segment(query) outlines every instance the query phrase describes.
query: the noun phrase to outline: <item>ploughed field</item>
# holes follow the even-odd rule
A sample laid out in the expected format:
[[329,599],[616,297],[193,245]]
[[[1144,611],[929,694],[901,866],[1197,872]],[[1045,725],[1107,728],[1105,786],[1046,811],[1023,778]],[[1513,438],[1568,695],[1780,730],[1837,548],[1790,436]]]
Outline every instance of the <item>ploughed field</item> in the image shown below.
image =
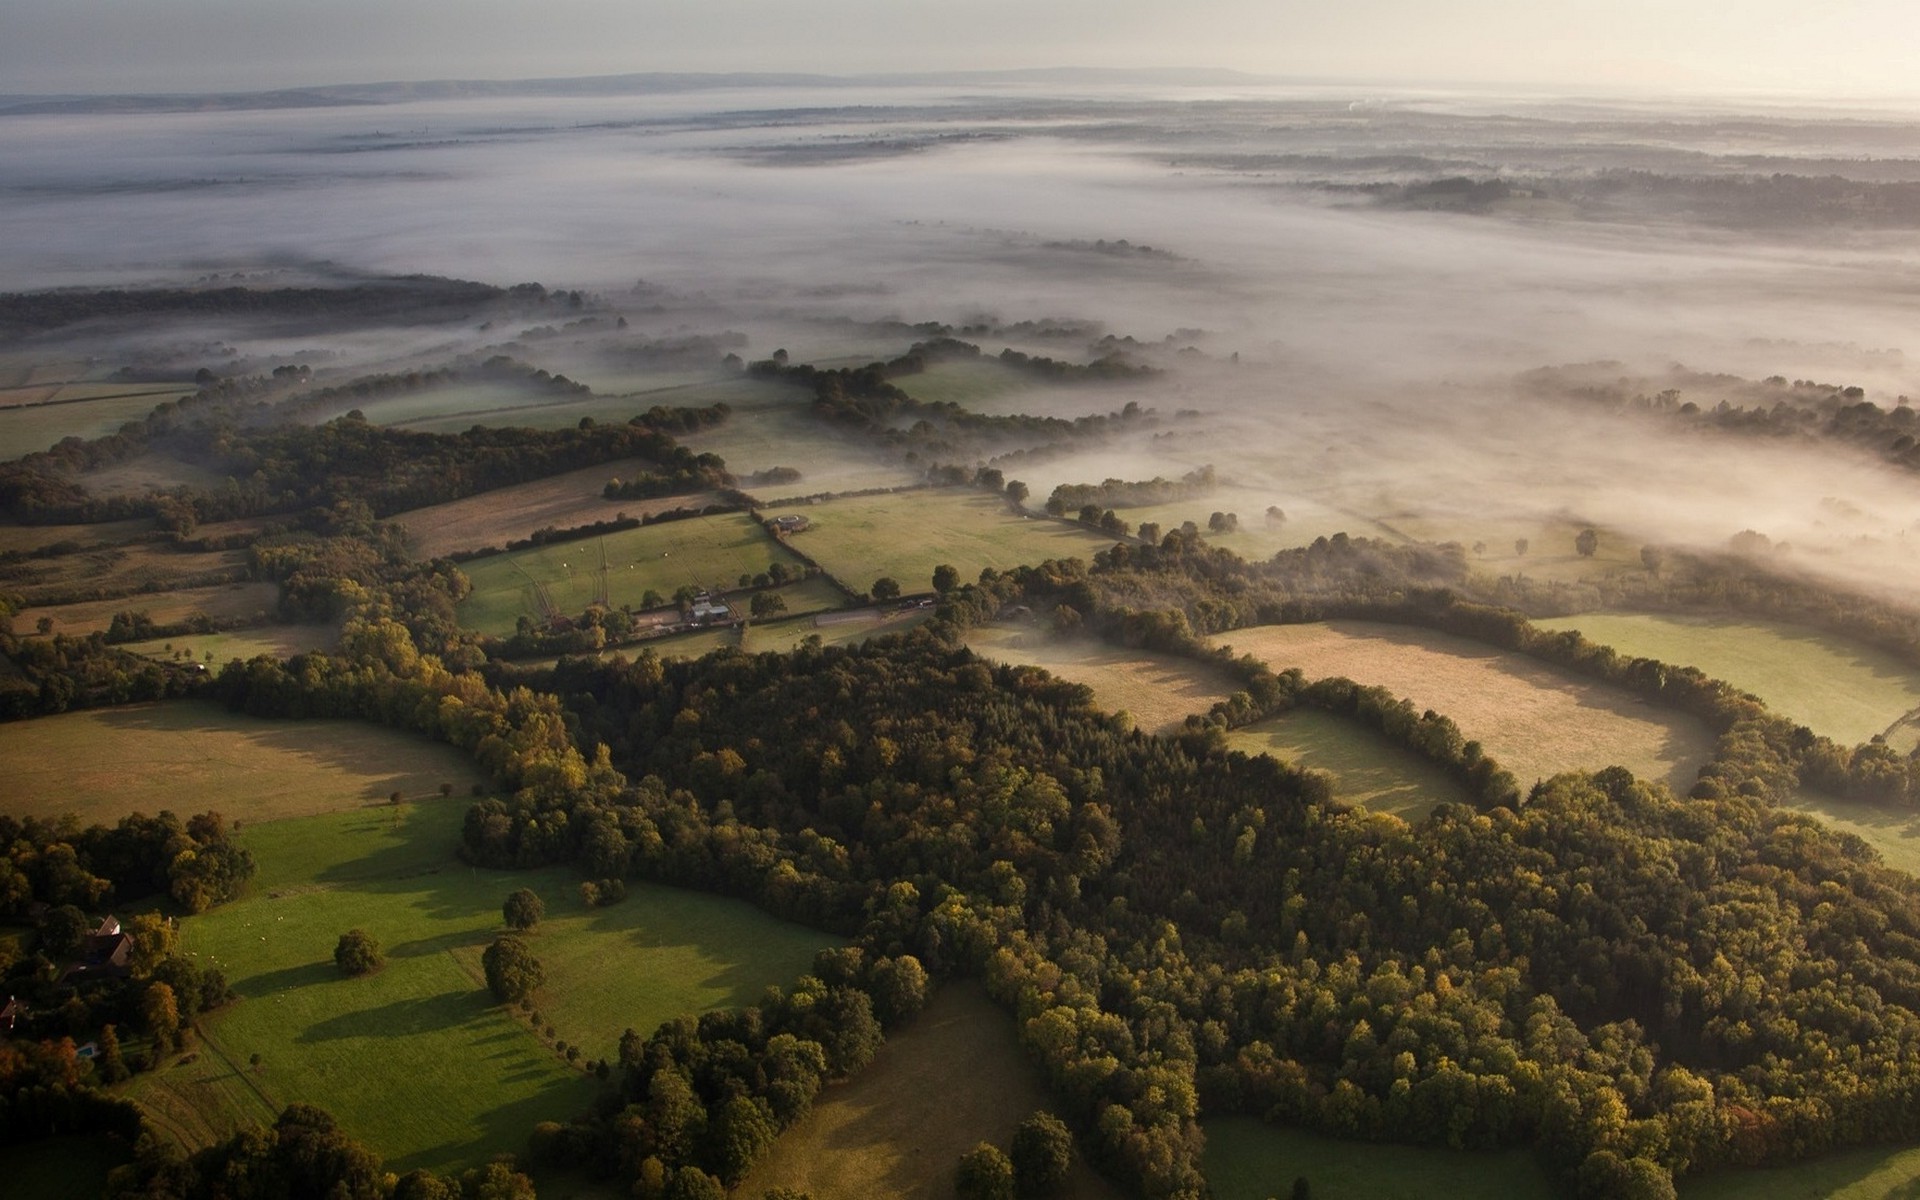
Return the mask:
[[1643,777],[1685,789],[1713,752],[1709,731],[1691,717],[1650,706],[1625,691],[1590,682],[1524,656],[1497,650],[1472,641],[1418,628],[1362,620],[1243,628],[1219,635],[1215,641],[1268,662],[1276,671],[1298,666],[1310,679],[1342,675],[1363,685],[1382,686],[1423,710],[1432,709],[1454,720],[1466,738],[1476,740],[1524,785],[1563,771],[1620,765]]
[[1730,618],[1659,614],[1585,614],[1578,616],[1535,621],[1544,629],[1577,629],[1591,641],[1611,646],[1623,655],[1652,658],[1677,666],[1691,666],[1761,698],[1772,710],[1846,745],[1854,745],[1881,734],[1904,751],[1920,740],[1920,671],[1887,653],[1844,637],[1783,623]]

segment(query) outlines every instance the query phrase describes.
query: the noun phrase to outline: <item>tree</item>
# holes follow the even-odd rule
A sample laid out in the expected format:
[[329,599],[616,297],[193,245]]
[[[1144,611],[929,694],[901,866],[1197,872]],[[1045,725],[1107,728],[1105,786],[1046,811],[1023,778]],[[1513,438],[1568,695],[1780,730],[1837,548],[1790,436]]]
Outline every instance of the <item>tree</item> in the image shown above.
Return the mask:
[[1022,507],[1030,495],[1030,490],[1027,484],[1018,480],[1008,480],[1005,486],[1005,494],[1010,504],[1016,508]]
[[750,613],[755,618],[763,618],[788,611],[786,603],[780,595],[771,591],[762,591],[754,594],[750,602]]
[[116,1083],[127,1079],[130,1073],[125,1062],[114,1024],[105,1024],[100,1034],[98,1050],[98,1067],[102,1080],[107,1083]]
[[529,930],[538,925],[544,915],[544,904],[537,894],[527,888],[520,888],[509,894],[503,904],[503,919],[509,928],[521,931]]
[[483,967],[489,988],[497,999],[505,1004],[526,999],[545,982],[544,969],[523,939],[513,935],[500,935],[483,954]]
[[942,564],[935,567],[932,577],[932,586],[935,591],[943,594],[957,587],[959,582],[959,572],[956,568],[948,564]]
[[180,1028],[179,1010],[174,990],[163,982],[152,982],[142,995],[140,1010],[143,1024],[154,1040],[157,1048],[171,1048],[178,1043]]
[[1514,549],[1516,556],[1520,556],[1524,557],[1528,552],[1530,544],[1529,539],[1524,538],[1517,538],[1514,543]]
[[1137,528],[1137,537],[1144,543],[1150,545],[1158,545],[1162,537],[1162,528],[1158,522],[1142,522]]
[[957,1194],[961,1200],[1014,1200],[1017,1195],[1013,1165],[1005,1153],[991,1143],[981,1142],[961,1156],[956,1168],[955,1181]]
[[1658,546],[1646,545],[1641,548],[1640,557],[1644,567],[1651,573],[1658,573],[1664,561],[1664,553]]
[[1071,1132],[1057,1116],[1047,1112],[1035,1112],[1016,1129],[1009,1154],[1019,1195],[1023,1197],[1046,1197],[1055,1194],[1065,1182],[1072,1165],[1073,1143]]
[[1591,557],[1596,553],[1599,539],[1597,531],[1589,527],[1581,530],[1576,537],[1575,542],[1576,551],[1583,557]]
[[1284,524],[1287,518],[1283,509],[1276,505],[1270,505],[1266,510],[1265,515],[1268,527],[1277,527]]
[[343,974],[352,977],[363,976],[379,969],[384,963],[384,955],[376,939],[364,930],[354,927],[341,935],[334,951],[334,961]]
[[901,592],[899,583],[890,577],[883,576],[875,580],[871,588],[871,596],[878,601],[886,601],[897,599]]
[[78,954],[85,944],[92,927],[85,914],[75,905],[63,904],[47,912],[40,927],[41,944],[49,958],[59,960]]

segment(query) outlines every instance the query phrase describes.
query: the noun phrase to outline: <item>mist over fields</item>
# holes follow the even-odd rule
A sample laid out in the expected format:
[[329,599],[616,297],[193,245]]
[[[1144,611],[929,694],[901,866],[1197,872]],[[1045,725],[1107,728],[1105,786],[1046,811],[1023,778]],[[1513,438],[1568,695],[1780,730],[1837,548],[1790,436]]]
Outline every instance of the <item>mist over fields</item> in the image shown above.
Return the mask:
[[[1750,527],[1792,547],[1792,560],[1866,587],[1920,584],[1912,537],[1916,476],[1846,450],[1710,438],[1515,393],[1513,373],[1552,364],[1618,360],[1618,375],[1658,374],[1669,367],[1858,385],[1882,407],[1918,390],[1907,352],[1920,292],[1920,126],[1903,112],[1691,108],[1436,94],[1371,95],[1274,89],[875,85],[810,89],[737,88],[620,96],[456,98],[294,109],[0,114],[0,276],[6,289],[194,282],[215,274],[262,285],[347,273],[422,273],[590,290],[626,312],[636,336],[742,330],[750,359],[789,345],[797,361],[898,355],[911,339],[866,337],[838,320],[1004,326],[1073,321],[1158,347],[1141,352],[1169,373],[1120,395],[1041,399],[1071,416],[1125,403],[1205,413],[1179,440],[1108,447],[1099,457],[1035,468],[1035,483],[1175,473],[1205,463],[1286,508],[1317,504],[1353,518],[1351,529],[1509,544],[1549,519],[1599,525],[1623,540],[1713,546]],[[487,340],[475,331],[362,331],[349,338],[209,326],[167,334],[370,370],[436,358]],[[1020,348],[1083,361],[1094,354],[1085,338]]]

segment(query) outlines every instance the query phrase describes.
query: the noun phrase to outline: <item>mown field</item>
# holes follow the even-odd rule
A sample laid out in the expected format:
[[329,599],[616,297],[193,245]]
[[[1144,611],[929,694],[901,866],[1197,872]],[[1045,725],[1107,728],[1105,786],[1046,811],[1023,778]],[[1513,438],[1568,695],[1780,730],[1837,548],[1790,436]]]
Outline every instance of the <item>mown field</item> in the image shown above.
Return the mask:
[[756,496],[771,499],[907,485],[918,482],[919,475],[898,462],[896,456],[869,443],[859,435],[841,431],[811,415],[811,392],[783,384],[757,383],[758,393],[728,402],[735,408],[731,419],[718,427],[685,434],[680,440],[695,452],[720,454],[729,470],[740,478],[775,467],[791,467],[803,473],[800,480],[790,483],[746,488]]
[[1424,817],[1440,802],[1470,802],[1462,787],[1437,766],[1358,723],[1314,709],[1299,708],[1285,715],[1229,732],[1228,746],[1250,754],[1266,753],[1287,762],[1328,773],[1334,778],[1336,798],[1343,802],[1393,814],[1411,821]]
[[[817,1200],[867,1200],[878,1197],[948,1200],[955,1195],[953,1172],[959,1156],[984,1139],[1006,1149],[1016,1126],[1034,1111],[1053,1108],[1036,1070],[1021,1053],[1010,1016],[996,1007],[977,983],[951,983],[938,990],[920,1015],[889,1038],[868,1068],[823,1092],[808,1115],[784,1133],[733,1194],[757,1198],[770,1188],[787,1187],[810,1193]],[[1078,1200],[1118,1200],[1119,1192],[1079,1162],[1060,1195]]]
[[159,403],[187,393],[193,389],[176,387],[155,391],[141,390],[142,385],[111,386],[90,384],[85,388],[62,388],[57,395],[87,397],[72,403],[0,405],[0,446],[10,458],[50,448],[67,437],[96,438],[116,432],[123,424],[144,419]]
[[624,516],[637,518],[678,508],[698,510],[718,501],[713,493],[638,499],[605,500],[601,492],[610,479],[631,477],[648,466],[643,460],[623,460],[397,514],[394,519],[407,528],[414,553],[426,560],[459,551],[501,546],[545,528],[563,529]]
[[[241,834],[260,867],[249,896],[184,923],[182,948],[220,966],[242,999],[210,1020],[196,1061],[141,1078],[137,1095],[187,1138],[204,1137],[298,1099],[319,1104],[387,1158],[389,1169],[470,1167],[499,1152],[520,1150],[532,1124],[582,1112],[598,1087],[581,1068],[566,1064],[554,1042],[581,1045],[584,1059],[612,1054],[627,1026],[648,1032],[669,1016],[752,1000],[769,984],[791,982],[833,938],[775,920],[739,901],[644,886],[606,910],[587,910],[577,897],[577,877],[565,869],[511,873],[470,868],[454,856],[467,799],[435,799],[252,826]],[[552,1042],[491,999],[479,968],[479,954],[500,928],[500,903],[522,885],[543,895],[548,916],[529,937],[550,978],[534,1002]],[[337,936],[350,927],[368,930],[384,947],[388,963],[372,976],[348,980],[330,961]]]
[[1130,713],[1137,728],[1150,733],[1166,733],[1178,728],[1188,714],[1202,714],[1239,688],[1231,676],[1182,658],[1113,646],[1087,638],[1058,638],[1030,625],[980,626],[966,632],[966,644],[976,653],[996,661],[1031,664],[1092,689],[1096,705],[1109,711]]
[[1267,1124],[1253,1118],[1236,1117],[1207,1120],[1203,1165],[1216,1200],[1258,1200],[1290,1196],[1294,1179],[1305,1177],[1315,1200],[1557,1200],[1563,1193],[1536,1159],[1526,1150],[1485,1153],[1453,1151],[1442,1148],[1351,1142]]
[[278,587],[270,583],[234,583],[136,594],[105,600],[27,607],[15,616],[15,630],[25,633],[35,630],[41,617],[53,618],[52,632],[76,635],[107,631],[115,615],[122,612],[143,612],[157,624],[170,624],[201,615],[216,619],[265,619],[278,605]]
[[459,605],[460,620],[471,629],[502,635],[513,633],[518,616],[542,617],[534,581],[544,587],[553,605],[562,613],[576,616],[594,602],[604,549],[608,598],[613,605],[640,608],[645,591],[653,590],[668,598],[680,587],[733,588],[740,574],[765,572],[774,561],[784,562],[798,574],[803,565],[746,513],[732,513],[663,523],[557,545],[538,547],[471,561],[462,567],[473,583],[472,593]]
[[813,505],[768,510],[769,514],[800,513],[808,517],[813,527],[794,536],[793,544],[851,587],[863,591],[881,576],[892,577],[909,593],[930,590],[933,568],[944,563],[956,567],[963,582],[976,578],[983,567],[1006,569],[1051,558],[1088,558],[1113,544],[1113,539],[1066,523],[1014,514],[1003,500],[985,492],[947,487],[832,500]]
[[0,777],[8,780],[4,809],[16,815],[56,816],[74,812],[84,824],[111,823],[129,812],[171,810],[183,817],[212,808],[245,823],[357,808],[386,801],[395,790],[410,798],[435,794],[444,782],[463,795],[481,778],[473,764],[453,748],[369,724],[351,721],[274,721],[231,713],[211,702],[179,701],[68,713],[9,724],[0,740]]
[[1624,655],[1648,657],[1679,666],[1691,666],[1760,697],[1774,711],[1845,744],[1853,745],[1883,733],[1898,742],[1902,718],[1920,712],[1920,672],[1889,654],[1836,635],[1779,623],[1727,618],[1655,614],[1586,614],[1534,622],[1546,629],[1578,629],[1591,641],[1609,645]]
[[1586,681],[1523,656],[1501,652],[1475,642],[1413,627],[1356,621],[1236,629],[1215,639],[1241,653],[1252,653],[1279,670],[1299,666],[1309,678],[1344,676],[1362,684],[1383,686],[1422,709],[1431,708],[1453,719],[1467,738],[1479,740],[1523,785],[1562,771],[1621,765],[1646,778],[1662,780],[1682,789],[1690,785],[1698,768],[1712,756],[1713,742],[1706,729],[1694,719],[1648,705],[1624,691]]

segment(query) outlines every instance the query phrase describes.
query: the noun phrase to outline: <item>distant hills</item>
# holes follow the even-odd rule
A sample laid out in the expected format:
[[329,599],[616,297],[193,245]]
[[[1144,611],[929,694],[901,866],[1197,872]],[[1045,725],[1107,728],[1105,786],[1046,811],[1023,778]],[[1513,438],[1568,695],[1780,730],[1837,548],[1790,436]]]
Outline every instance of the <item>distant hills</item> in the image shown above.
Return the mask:
[[738,88],[1045,85],[1222,86],[1275,83],[1275,78],[1222,69],[1158,69],[1048,68],[1040,69],[839,75],[799,73],[693,73],[651,72],[620,75],[512,80],[450,80],[327,85],[262,91],[30,96],[0,96],[0,115],[222,111],[386,105],[423,100],[488,97],[542,97],[605,96]]

